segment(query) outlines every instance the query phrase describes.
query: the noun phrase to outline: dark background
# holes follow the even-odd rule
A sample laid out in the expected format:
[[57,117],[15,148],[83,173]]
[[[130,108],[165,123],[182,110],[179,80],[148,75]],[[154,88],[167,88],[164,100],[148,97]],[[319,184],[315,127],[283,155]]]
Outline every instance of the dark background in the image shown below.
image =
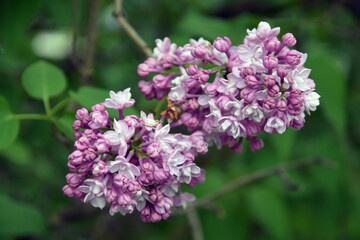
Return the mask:
[[[310,77],[314,79],[321,104],[316,112],[307,117],[305,127],[299,131],[288,131],[282,135],[264,136],[265,148],[253,154],[246,145],[241,155],[232,154],[227,148],[220,151],[212,148],[208,154],[199,158],[199,164],[206,169],[206,182],[189,191],[198,197],[205,196],[231,180],[253,171],[280,163],[306,158],[318,157],[339,162],[339,168],[335,170],[314,166],[289,172],[289,176],[298,187],[296,191],[289,190],[280,178],[274,177],[240,188],[215,201],[216,211],[200,209],[199,214],[204,233],[206,239],[327,239],[360,239],[360,168],[359,164],[360,148],[360,73],[359,69],[360,51],[360,5],[358,0],[340,1],[262,0],[234,1],[215,0],[151,1],[145,0],[125,1],[124,7],[127,18],[145,40],[154,48],[154,39],[168,37],[179,45],[185,44],[189,38],[203,37],[212,42],[217,37],[228,36],[234,44],[239,45],[246,34],[246,29],[256,27],[260,21],[268,21],[272,27],[281,26],[281,35],[291,31],[297,39],[296,49],[309,54],[306,67],[312,69]],[[157,101],[146,101],[137,88],[137,83],[140,79],[136,73],[136,66],[146,58],[124,32],[112,16],[112,1],[102,0],[97,21],[97,38],[92,76],[81,69],[87,54],[86,39],[92,1],[82,0],[67,1],[53,0],[12,1],[0,0],[0,95],[6,99],[14,113],[44,113],[43,102],[30,98],[21,85],[21,75],[25,68],[38,59],[44,59],[61,68],[67,76],[69,88],[60,96],[50,100],[52,106],[85,84],[115,91],[130,87],[137,102],[135,106],[138,110],[151,111]],[[61,190],[65,182],[67,156],[73,150],[65,138],[49,121],[25,120],[21,122],[18,139],[12,144],[0,150],[0,239],[191,239],[191,230],[186,215],[175,216],[159,223],[141,223],[138,214],[111,217],[106,210],[102,211],[65,196]],[[72,100],[65,111],[59,112],[58,118],[70,119],[79,105]],[[74,33],[76,37],[75,52],[71,44]],[[72,122],[63,120],[70,127]]]

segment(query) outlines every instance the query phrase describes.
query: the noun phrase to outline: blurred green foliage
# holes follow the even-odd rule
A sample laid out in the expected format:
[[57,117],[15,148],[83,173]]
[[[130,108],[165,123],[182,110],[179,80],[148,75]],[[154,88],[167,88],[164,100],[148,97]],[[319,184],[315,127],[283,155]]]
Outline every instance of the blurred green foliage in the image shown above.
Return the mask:
[[[220,151],[211,148],[209,153],[199,159],[199,164],[207,170],[205,183],[193,189],[186,189],[199,197],[207,195],[231,180],[255,170],[283,162],[315,156],[336,161],[341,165],[337,171],[314,167],[288,172],[292,181],[300,187],[297,191],[289,191],[279,178],[273,177],[236,190],[215,201],[218,211],[200,209],[199,214],[206,239],[360,239],[360,157],[360,73],[358,69],[360,46],[360,5],[357,0],[339,1],[314,0],[310,1],[290,0],[226,0],[185,0],[181,1],[159,0],[139,0],[135,1],[124,1],[125,14],[131,23],[152,47],[156,38],[170,37],[172,41],[180,45],[185,44],[189,38],[203,37],[211,41],[216,37],[228,36],[234,44],[241,44],[248,28],[256,27],[259,21],[264,20],[274,26],[281,26],[281,34],[292,32],[298,40],[297,49],[308,53],[307,67],[312,69],[311,76],[317,84],[317,91],[321,96],[321,104],[318,110],[308,117],[304,128],[300,131],[290,131],[282,135],[264,136],[266,147],[262,150],[253,154],[245,145],[242,155],[233,154],[227,148]],[[107,212],[92,208],[74,199],[67,198],[60,190],[65,183],[67,156],[73,149],[66,139],[72,137],[71,124],[74,118],[74,112],[80,105],[88,107],[106,97],[108,90],[119,90],[130,87],[137,102],[131,113],[140,109],[150,111],[156,106],[156,100],[148,101],[143,98],[136,85],[140,79],[136,73],[137,64],[144,60],[143,54],[126,35],[111,15],[113,6],[111,1],[103,0],[99,11],[94,76],[90,81],[93,86],[83,86],[82,81],[83,76],[79,70],[86,47],[86,34],[91,1],[83,0],[64,1],[54,0],[15,1],[1,0],[0,5],[0,222],[0,239],[191,239],[191,233],[186,216],[177,216],[156,224],[142,223],[137,216],[109,216]],[[45,114],[44,102],[48,107],[52,119],[18,120],[15,114]],[[74,45],[71,39],[75,33],[77,38]]]

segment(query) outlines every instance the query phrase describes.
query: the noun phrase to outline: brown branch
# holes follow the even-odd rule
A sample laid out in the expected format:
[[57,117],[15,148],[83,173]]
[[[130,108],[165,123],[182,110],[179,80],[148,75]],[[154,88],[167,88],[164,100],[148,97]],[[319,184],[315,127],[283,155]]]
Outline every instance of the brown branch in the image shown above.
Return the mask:
[[193,240],[203,240],[204,238],[202,229],[200,219],[196,211],[196,209],[192,209],[192,211],[188,211],[187,214],[189,221],[190,225],[192,229]]
[[126,19],[123,14],[122,4],[122,0],[114,0],[114,6],[115,4],[113,16],[114,14],[114,16],[127,34],[133,41],[143,52],[147,57],[152,57],[152,52],[150,47],[141,37],[136,31],[129,23]]
[[82,73],[82,81],[81,81],[83,85],[87,85],[90,84],[94,73],[93,66],[94,68],[94,62],[96,51],[97,29],[97,21],[100,4],[100,0],[92,0],[91,2],[90,11],[90,15],[88,24],[87,37],[87,41],[84,59],[84,64],[83,69],[84,73]]
[[228,183],[223,187],[191,204],[189,204],[188,208],[184,212],[188,212],[192,211],[197,208],[204,206],[210,203],[214,200],[234,190],[239,187],[261,180],[274,175],[277,175],[282,172],[296,169],[306,167],[312,165],[317,165],[334,169],[335,169],[339,166],[336,162],[319,158],[311,158],[313,159],[308,159],[287,163],[281,164],[277,166],[267,168],[250,174],[234,180]]

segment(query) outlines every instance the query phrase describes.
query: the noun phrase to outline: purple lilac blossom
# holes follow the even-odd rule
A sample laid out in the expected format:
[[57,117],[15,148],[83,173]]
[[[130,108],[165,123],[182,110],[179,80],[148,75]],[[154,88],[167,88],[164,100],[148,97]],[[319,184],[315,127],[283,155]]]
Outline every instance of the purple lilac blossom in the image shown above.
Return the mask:
[[[110,215],[118,213],[125,215],[138,211],[142,220],[146,222],[157,222],[170,216],[172,206],[186,206],[187,202],[195,200],[193,196],[187,193],[181,193],[180,184],[186,184],[192,187],[196,184],[204,181],[204,170],[197,166],[194,160],[196,155],[206,153],[207,149],[204,134],[198,132],[188,136],[181,134],[170,134],[170,124],[163,125],[160,121],[154,120],[153,114],[146,115],[142,110],[139,118],[133,115],[117,120],[110,120],[105,107],[121,110],[133,106],[135,101],[131,98],[130,88],[116,93],[111,90],[110,97],[105,102],[93,106],[90,113],[84,108],[78,110],[76,114],[76,120],[73,125],[74,135],[77,140],[74,145],[76,150],[68,156],[68,166],[71,172],[66,177],[67,184],[63,188],[63,192],[69,197],[75,197],[86,203],[90,203],[94,207],[102,209],[108,205]],[[171,58],[170,52],[174,49],[173,45],[165,46],[170,41],[165,39],[164,43],[158,40],[159,56]]]
[[272,28],[267,22],[260,22],[257,28],[248,31],[242,45],[234,46],[228,37],[216,38],[213,44],[201,37],[198,41],[191,39],[189,43],[178,47],[167,38],[163,40],[157,40],[153,58],[149,58],[137,68],[140,77],[145,77],[152,73],[156,73],[155,77],[149,82],[142,80],[139,84],[140,89],[147,99],[167,97],[182,110],[180,119],[171,126],[185,125],[190,132],[203,131],[206,143],[215,144],[218,148],[227,145],[238,153],[242,150],[241,144],[243,139],[249,140],[251,150],[256,151],[261,149],[264,144],[257,136],[262,132],[268,134],[283,133],[290,127],[297,130],[303,127],[305,120],[305,112],[309,114],[317,108],[320,96],[315,91],[314,81],[309,77],[311,70],[304,66],[307,55],[291,48],[296,45],[296,39],[290,32],[279,37],[280,27]]

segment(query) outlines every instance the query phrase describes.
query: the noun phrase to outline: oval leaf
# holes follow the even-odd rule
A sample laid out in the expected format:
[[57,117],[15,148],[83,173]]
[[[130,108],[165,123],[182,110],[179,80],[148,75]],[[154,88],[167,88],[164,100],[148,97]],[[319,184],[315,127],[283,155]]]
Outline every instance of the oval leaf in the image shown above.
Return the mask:
[[45,220],[39,210],[32,206],[23,204],[15,201],[4,195],[0,195],[0,204],[1,208],[0,215],[0,235],[5,236],[15,236],[34,235],[38,235],[42,234],[46,231],[45,224]]
[[13,143],[17,136],[19,129],[19,120],[12,118],[12,114],[11,112],[8,104],[4,98],[0,96],[0,125],[2,129],[1,128],[0,135],[0,149],[6,148],[8,146],[12,143]]
[[268,234],[272,236],[272,239],[287,240],[291,239],[291,235],[289,231],[289,221],[287,213],[284,202],[273,193],[262,188],[253,188],[248,197],[250,210],[256,220],[261,224],[264,229]]
[[39,99],[45,99],[59,95],[63,92],[67,85],[66,77],[65,76],[61,69],[60,69],[54,65],[47,62],[41,60],[32,64],[26,68],[22,76],[22,83],[27,93],[34,98]]
[[321,97],[321,103],[320,107],[324,112],[326,119],[328,119],[340,137],[343,139],[345,138],[346,126],[346,83],[345,74],[343,70],[336,61],[336,59],[332,56],[336,56],[335,54],[331,54],[328,49],[320,48],[315,49],[310,49],[311,54],[307,62],[307,67],[312,68],[311,77],[317,84],[316,88]]

